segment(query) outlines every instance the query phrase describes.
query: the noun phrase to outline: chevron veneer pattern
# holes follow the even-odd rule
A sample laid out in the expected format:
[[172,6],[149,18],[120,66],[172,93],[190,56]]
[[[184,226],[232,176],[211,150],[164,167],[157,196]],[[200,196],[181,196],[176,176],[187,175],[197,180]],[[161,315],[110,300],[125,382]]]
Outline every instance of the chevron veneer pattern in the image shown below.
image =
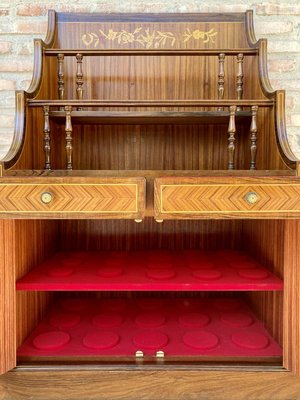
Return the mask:
[[[177,216],[179,218],[204,218],[208,216],[212,218],[231,217],[229,216],[245,218],[248,213],[251,217],[264,218],[279,218],[284,215],[285,218],[300,216],[300,184],[288,179],[284,181],[280,179],[236,178],[221,179],[217,178],[161,178],[156,180],[155,187],[155,202],[156,218],[161,219]],[[249,201],[249,197],[254,196],[254,202]]]
[[[90,213],[93,217],[100,218],[110,217],[135,218],[140,217],[144,210],[144,178],[114,179],[106,179],[102,182],[99,178],[87,183],[82,183],[70,178],[67,182],[55,177],[55,182],[48,178],[47,182],[39,183],[0,183],[0,214],[20,214],[27,213],[27,215],[51,216],[58,217],[67,213],[72,213],[76,219],[81,213],[85,216]],[[45,204],[42,200],[42,195],[46,194],[50,195],[50,202]]]

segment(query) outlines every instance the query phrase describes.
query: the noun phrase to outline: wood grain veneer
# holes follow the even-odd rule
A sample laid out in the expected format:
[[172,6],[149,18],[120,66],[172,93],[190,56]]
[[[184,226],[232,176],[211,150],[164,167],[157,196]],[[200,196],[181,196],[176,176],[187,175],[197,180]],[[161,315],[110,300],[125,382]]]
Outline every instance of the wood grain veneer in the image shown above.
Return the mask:
[[[59,233],[58,226],[56,221],[26,220],[12,220],[14,224],[15,247],[14,251],[15,257],[15,263],[11,267],[15,272],[15,278],[16,280],[24,275],[33,267],[54,253],[59,247]],[[16,346],[19,346],[29,333],[37,324],[45,314],[53,298],[53,294],[44,292],[15,292],[16,300],[16,311],[15,315],[16,323],[16,329],[15,338]],[[12,285],[15,287],[15,283]]]
[[[287,271],[285,266],[284,255],[287,250],[284,243],[285,220],[249,220],[242,222],[241,237],[243,243],[242,248],[264,265],[271,271],[285,280]],[[283,333],[285,324],[283,322],[283,316],[284,292],[260,292],[255,294],[250,292],[245,294],[251,305],[274,338],[283,346]]]
[[35,398],[44,398],[46,390],[48,400],[62,397],[67,400],[85,397],[92,399],[130,400],[151,399],[173,400],[174,398],[185,400],[222,400],[226,399],[237,400],[260,400],[273,399],[279,400],[298,399],[300,390],[300,380],[290,373],[284,372],[242,371],[235,369],[228,371],[215,369],[211,371],[199,370],[193,368],[177,370],[158,367],[143,370],[139,366],[123,370],[116,368],[105,367],[95,372],[88,367],[86,371],[67,370],[63,367],[57,371],[50,371],[34,372],[35,370],[12,372],[0,377],[0,388],[3,400],[10,400],[12,396],[16,400],[26,399],[29,395]]
[[285,221],[284,243],[285,247],[284,256],[284,315],[283,323],[284,329],[283,345],[284,351],[284,359],[283,363],[284,367],[290,370],[295,374],[300,375],[300,355],[299,351],[300,341],[300,297],[299,293],[300,281],[300,259],[299,246],[300,220],[295,221]]
[[15,294],[15,275],[14,271],[15,249],[15,240],[14,229],[15,221],[6,221],[0,220],[0,239],[1,241],[0,252],[0,323],[0,374],[3,373],[12,368],[16,365],[16,345],[15,341],[16,329],[16,322],[15,315],[16,311]]
[[173,177],[171,178],[157,178],[154,183],[155,187],[154,191],[155,201],[155,218],[159,220],[168,219],[225,218],[299,218],[300,214],[300,205],[299,201],[300,193],[300,182],[294,178],[272,178],[268,177],[262,178],[240,177],[229,178],[211,177],[192,178],[186,177]]
[[139,219],[143,218],[145,205],[145,178],[109,178],[105,177],[96,179],[90,178],[70,178],[38,178],[25,182],[24,180],[16,178],[11,178],[7,181],[1,179],[0,186],[0,216],[4,216],[8,218],[83,218],[124,218]]

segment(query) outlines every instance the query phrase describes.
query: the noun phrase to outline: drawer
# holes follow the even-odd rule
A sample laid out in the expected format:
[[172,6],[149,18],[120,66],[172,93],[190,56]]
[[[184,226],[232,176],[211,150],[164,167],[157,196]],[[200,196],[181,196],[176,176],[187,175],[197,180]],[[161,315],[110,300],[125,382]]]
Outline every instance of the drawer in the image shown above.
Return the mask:
[[13,177],[0,179],[0,217],[3,218],[74,218],[125,219],[143,219],[145,208],[145,178],[111,178],[93,177],[89,178],[65,177],[16,178]]
[[226,178],[216,177],[170,177],[166,178],[156,178],[155,183],[155,216],[157,220],[169,219],[236,218],[300,218],[300,179],[293,177],[276,178],[272,177],[230,177]]

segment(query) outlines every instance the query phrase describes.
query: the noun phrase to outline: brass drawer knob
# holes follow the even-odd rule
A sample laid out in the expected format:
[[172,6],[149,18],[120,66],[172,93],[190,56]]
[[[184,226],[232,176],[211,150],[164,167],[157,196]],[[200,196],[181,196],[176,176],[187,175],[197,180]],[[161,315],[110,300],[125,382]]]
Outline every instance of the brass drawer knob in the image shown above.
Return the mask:
[[49,192],[43,192],[41,195],[41,201],[45,204],[49,204],[53,199],[53,195]]
[[246,197],[244,197],[247,203],[251,205],[257,203],[259,199],[259,197],[257,193],[253,192],[249,192],[244,196]]

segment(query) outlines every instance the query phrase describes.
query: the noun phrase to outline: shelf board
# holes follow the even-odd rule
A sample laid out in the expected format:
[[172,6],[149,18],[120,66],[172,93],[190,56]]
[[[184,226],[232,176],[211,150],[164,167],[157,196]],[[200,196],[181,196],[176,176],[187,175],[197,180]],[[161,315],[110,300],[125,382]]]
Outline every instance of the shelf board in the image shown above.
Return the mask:
[[59,300],[52,308],[49,313],[19,348],[17,352],[18,358],[31,357],[52,358],[56,356],[65,358],[92,357],[102,358],[117,357],[135,358],[136,351],[143,351],[145,356],[155,358],[156,351],[164,351],[165,359],[176,357],[198,358],[205,357],[206,361],[222,357],[232,360],[234,357],[242,359],[249,357],[255,358],[268,357],[282,357],[282,349],[269,334],[262,324],[242,300],[235,298],[200,299],[195,297],[171,299],[163,298],[146,298],[126,299],[122,298],[108,299],[68,298]]
[[58,253],[32,270],[26,275],[17,281],[16,286],[17,290],[40,291],[168,291],[250,291],[283,290],[283,281],[277,277],[257,262],[244,253],[232,251],[206,252],[193,250],[182,252],[158,251],[120,252],[86,252]]
[[38,177],[87,177],[91,176],[100,177],[144,177],[147,179],[152,179],[165,176],[172,177],[184,177],[182,176],[191,177],[228,177],[232,176],[241,177],[258,177],[262,178],[267,177],[276,177],[289,178],[295,176],[295,170],[212,170],[133,170],[75,170],[24,170],[17,170],[11,169],[6,171],[4,177],[8,176],[12,177],[29,177],[27,178]]
[[[72,120],[74,123],[85,124],[135,124],[133,125],[153,124],[228,124],[229,120],[229,112],[225,111],[188,112],[169,112],[165,111],[157,112],[149,112],[143,111],[137,112],[96,111],[72,111]],[[65,124],[65,111],[51,111],[50,116],[52,119],[61,124]],[[251,111],[241,111],[236,113],[236,122],[250,121],[251,115]]]

